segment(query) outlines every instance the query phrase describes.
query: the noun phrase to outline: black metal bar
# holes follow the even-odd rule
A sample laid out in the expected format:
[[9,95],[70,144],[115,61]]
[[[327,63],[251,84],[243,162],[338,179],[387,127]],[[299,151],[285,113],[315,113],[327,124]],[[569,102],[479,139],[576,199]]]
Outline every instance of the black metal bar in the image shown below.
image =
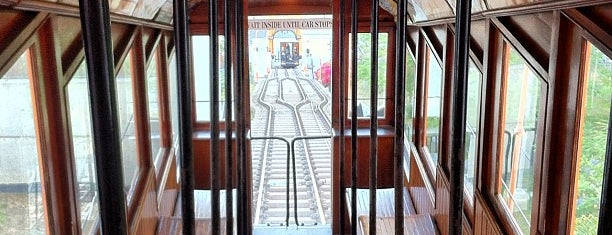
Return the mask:
[[[287,146],[287,165],[286,188],[286,212],[285,225],[287,226],[289,225],[290,211],[290,170],[291,152],[293,148],[293,141],[289,141],[289,140],[283,137],[272,136],[258,137],[252,137],[250,130],[248,133],[248,139],[253,140],[279,140],[285,142]],[[294,173],[294,187],[295,185],[295,162],[293,167]],[[296,215],[296,224],[297,222],[297,213]],[[294,200],[297,201],[297,196]],[[296,206],[296,212],[297,210],[297,204]],[[293,195],[296,196],[296,194]]]
[[339,50],[338,53],[340,62],[338,69],[339,78],[338,82],[339,86],[339,129],[339,163],[340,161],[339,170],[340,180],[339,184],[340,200],[340,216],[339,220],[340,224],[340,233],[345,234],[345,209],[346,204],[345,189],[345,148],[345,129],[346,107],[345,101],[346,99],[346,92],[345,81],[346,75],[345,63],[346,65],[345,56],[345,23],[346,19],[345,12],[346,11],[345,0],[340,0],[340,7],[339,15],[340,19],[338,37],[339,41],[338,46]]
[[395,80],[396,84],[395,95],[395,123],[394,174],[395,216],[395,234],[402,235],[404,226],[403,197],[403,191],[404,171],[403,167],[404,149],[404,131],[405,127],[404,123],[405,119],[404,111],[405,107],[405,89],[406,67],[406,26],[407,22],[406,11],[406,0],[398,0],[396,38],[396,51]]
[[[357,15],[358,11],[358,0],[352,0],[351,15],[351,56],[351,100],[351,199],[351,234],[357,234],[357,187],[356,189],[357,181],[357,154],[358,150],[357,141],[357,118],[358,120],[356,109],[357,111],[357,49],[358,31],[357,27],[358,21]],[[342,197],[345,195],[339,195]]]
[[465,147],[466,114],[468,87],[469,51],[470,24],[471,14],[471,1],[465,1],[457,0],[456,26],[454,61],[453,92],[453,99],[454,103],[453,107],[452,140],[452,144],[450,178],[450,208],[449,217],[450,223],[449,230],[449,234],[462,234],[463,204]]
[[246,48],[244,39],[245,35],[244,26],[244,4],[243,0],[235,0],[235,9],[234,13],[235,21],[236,49],[236,66],[234,66],[236,70],[235,77],[236,75],[236,121],[237,125],[236,130],[237,135],[236,139],[237,145],[237,175],[238,179],[237,202],[237,211],[241,211],[237,215],[236,219],[237,225],[237,234],[250,234],[249,214],[250,210],[249,208],[250,204],[248,195],[249,191],[247,182],[248,174],[248,170],[246,134],[246,108],[244,97],[247,91],[245,81],[245,66],[244,62],[246,54]]
[[195,234],[194,187],[193,153],[192,138],[192,111],[191,102],[190,55],[190,43],[189,30],[187,18],[187,4],[185,0],[174,0],[174,39],[176,47],[177,69],[177,77],[179,102],[178,106],[179,110],[179,141],[181,168],[181,196],[183,224],[183,235],[191,235]]
[[378,97],[378,32],[379,0],[372,0],[371,13],[371,24],[370,28],[371,38],[371,66],[370,70],[371,72],[370,76],[371,80],[370,99],[370,155],[369,178],[370,205],[369,216],[370,235],[376,235],[376,212],[377,204],[376,199],[377,177],[377,160],[378,140],[377,136],[378,122],[378,111],[377,113],[378,105],[377,103]]
[[209,0],[209,13],[210,59],[210,86],[211,90],[210,95],[211,135],[210,156],[211,203],[211,231],[220,231],[220,192],[219,181],[220,169],[219,152],[220,146],[219,137],[220,133],[219,112],[219,63],[218,59],[219,53],[218,10],[218,0]]
[[[610,184],[612,183],[612,129],[612,119],[608,124],[608,135],[607,140],[605,160],[604,171],[604,175],[602,187],[602,193],[600,205],[599,219],[598,230],[598,234],[601,235],[608,234],[612,229],[612,223],[609,222],[612,221],[612,203],[612,189]],[[610,109],[610,116],[612,116],[612,109]]]
[[226,176],[226,234],[233,234],[233,159],[232,136],[232,95],[233,97],[232,88],[232,44],[232,8],[230,0],[225,0],[224,11],[224,18],[225,52],[224,50],[225,58],[225,105],[225,144]]
[[123,173],[120,134],[116,96],[116,81],[114,75],[114,67],[111,38],[110,21],[108,1],[86,0],[79,0],[81,25],[83,33],[83,39],[87,64],[92,120],[94,149],[96,160],[96,168],[98,184],[102,234],[127,234],[126,205],[123,187]]
[[[329,139],[333,137],[330,135],[320,135],[318,136],[306,136],[296,137],[292,138],[290,147],[291,151],[292,168],[293,174],[294,196],[294,214],[295,222],[297,226],[300,226],[298,219],[297,204],[297,179],[296,175],[295,154],[295,142],[299,140],[303,140],[324,139]],[[287,206],[287,212],[289,215],[289,209]],[[342,227],[344,227],[345,226],[341,223]],[[345,234],[342,231],[341,234]],[[313,184],[315,183],[317,182],[313,182]],[[340,204],[343,205],[345,204]],[[288,223],[288,218],[287,221]]]

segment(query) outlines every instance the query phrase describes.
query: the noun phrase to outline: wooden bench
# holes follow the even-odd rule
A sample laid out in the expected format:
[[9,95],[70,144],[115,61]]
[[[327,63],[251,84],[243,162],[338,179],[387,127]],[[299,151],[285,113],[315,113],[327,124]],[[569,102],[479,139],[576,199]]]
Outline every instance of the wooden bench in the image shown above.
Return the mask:
[[[434,235],[438,234],[432,219],[430,215],[421,214],[417,215],[403,216],[404,222],[404,229],[403,234],[418,235]],[[395,217],[376,217],[376,234],[395,234]],[[369,220],[368,216],[362,215],[358,217],[359,227],[362,233],[360,234],[369,234],[370,229],[369,226]]]

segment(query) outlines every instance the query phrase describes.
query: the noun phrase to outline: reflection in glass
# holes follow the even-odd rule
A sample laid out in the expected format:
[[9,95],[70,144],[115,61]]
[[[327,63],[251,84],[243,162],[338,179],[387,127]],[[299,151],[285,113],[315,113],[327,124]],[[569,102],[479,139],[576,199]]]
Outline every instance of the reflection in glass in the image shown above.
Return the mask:
[[499,189],[505,205],[523,234],[529,234],[531,217],[534,180],[534,166],[536,159],[537,129],[540,104],[541,81],[533,72],[517,52],[507,45],[506,54],[507,71],[505,71],[505,106],[502,129],[503,135],[502,155],[500,164],[502,173]]
[[161,127],[159,109],[159,80],[157,72],[157,57],[158,53],[154,53],[155,59],[151,63],[148,68],[146,73],[147,79],[148,104],[149,120],[151,144],[151,152],[154,165],[157,170],[159,162],[159,158],[162,154],[160,153],[161,145]]
[[[370,113],[371,101],[370,103],[371,93],[371,33],[358,33],[357,53],[357,92],[357,114],[358,118],[370,118]],[[388,33],[379,33],[378,58],[378,87],[377,112],[378,118],[385,118],[386,90],[387,55]],[[347,88],[348,98],[352,97],[350,92],[351,90]],[[351,110],[347,109],[348,117],[351,118]],[[349,88],[351,87],[351,80],[349,80],[348,85]],[[349,99],[347,105],[350,105],[352,99]]]
[[[131,58],[131,51],[124,61],[116,77],[117,97],[117,103],[119,114],[119,119],[120,135],[122,146],[122,155],[124,175],[124,189],[127,195],[130,191],[130,187],[137,174],[139,166],[137,159],[137,145],[135,133],[134,105],[133,94],[132,73],[130,60]],[[130,197],[128,200],[128,205],[131,200]]]
[[465,190],[471,203],[473,203],[473,199],[475,180],[475,169],[478,139],[479,135],[480,105],[481,85],[482,75],[478,69],[470,59],[468,75],[468,88],[466,118],[465,148],[466,152],[465,157],[465,163],[464,180]]
[[[210,37],[208,36],[196,35],[192,37],[193,53],[193,71],[195,82],[195,87],[196,117],[197,121],[210,121],[211,115],[210,110],[211,106],[210,71]],[[225,72],[224,37],[219,35],[219,78],[219,121],[225,121]]]
[[75,161],[77,186],[79,195],[80,221],[83,234],[90,234],[95,231],[95,225],[99,217],[98,191],[96,173],[94,152],[93,147],[91,115],[89,92],[86,63],[81,63],[76,72],[66,87],[66,95],[68,100],[73,153]]
[[441,123],[443,79],[443,72],[441,67],[429,48],[427,50],[427,63],[428,67],[427,72],[427,84],[426,117],[425,125],[426,129],[426,145],[429,152],[430,160],[434,167],[434,173],[435,171],[435,165],[437,164],[439,151]]
[[39,163],[39,154],[37,146],[37,135],[34,114],[34,106],[31,91],[31,83],[28,68],[30,67],[29,52],[25,52],[0,79],[0,129],[0,231],[9,232],[13,234],[45,234],[45,212],[43,204]]
[[591,44],[589,44],[587,51],[587,69],[585,75],[586,84],[584,96],[587,102],[583,104],[583,121],[580,150],[577,192],[575,204],[574,221],[575,225],[574,230],[575,234],[597,234],[597,227],[599,216],[606,147],[606,140],[610,134],[607,130],[610,120],[610,114],[612,95],[612,60]]
[[406,67],[405,90],[405,108],[404,112],[405,118],[405,127],[404,134],[407,141],[413,141],[413,122],[415,113],[416,91],[416,65],[414,59],[411,55],[410,51],[407,49],[406,56]]

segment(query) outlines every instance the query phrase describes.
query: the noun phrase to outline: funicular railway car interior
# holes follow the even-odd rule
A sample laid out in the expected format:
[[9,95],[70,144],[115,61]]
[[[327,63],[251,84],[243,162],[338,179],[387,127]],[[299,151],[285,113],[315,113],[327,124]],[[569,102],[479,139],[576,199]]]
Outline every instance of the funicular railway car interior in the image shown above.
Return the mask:
[[612,156],[612,1],[608,0],[366,0],[78,0],[0,0],[0,234],[578,234],[612,234],[611,178]]

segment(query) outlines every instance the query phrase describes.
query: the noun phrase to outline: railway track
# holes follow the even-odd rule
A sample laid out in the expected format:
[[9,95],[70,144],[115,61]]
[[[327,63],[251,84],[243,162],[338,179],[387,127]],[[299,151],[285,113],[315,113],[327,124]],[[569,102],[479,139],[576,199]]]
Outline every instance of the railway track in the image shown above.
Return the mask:
[[308,78],[299,70],[285,69],[275,69],[267,79],[259,81],[253,98],[254,114],[251,121],[252,129],[250,133],[251,139],[253,163],[253,184],[255,189],[253,193],[254,225],[287,226],[292,224],[303,225],[323,225],[331,223],[331,146],[330,93],[317,82]]

